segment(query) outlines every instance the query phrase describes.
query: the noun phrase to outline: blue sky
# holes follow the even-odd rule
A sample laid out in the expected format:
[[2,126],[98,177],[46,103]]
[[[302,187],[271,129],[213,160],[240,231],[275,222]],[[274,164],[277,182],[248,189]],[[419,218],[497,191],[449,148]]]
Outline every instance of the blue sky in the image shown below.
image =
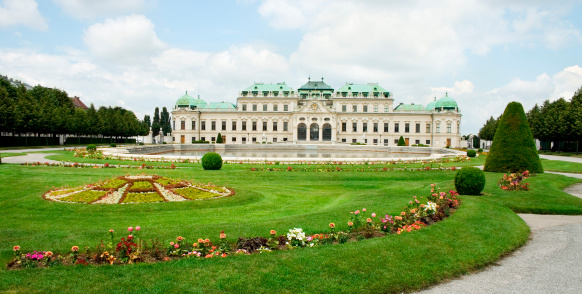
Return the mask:
[[377,82],[394,94],[395,103],[428,104],[434,97],[441,98],[446,92],[457,101],[463,114],[462,134],[476,133],[488,117],[500,115],[509,101],[520,101],[528,111],[536,103],[563,97],[569,99],[582,84],[582,1],[503,0],[388,1],[308,0],[172,1],[138,0],[0,0],[0,73],[33,84],[59,88],[97,106],[122,106],[132,110],[141,118],[146,114],[152,114],[155,106],[172,108],[176,100],[186,91],[207,101],[227,101],[235,103],[238,92],[254,82],[285,82],[296,89],[308,79],[324,77],[326,82],[337,89],[347,82],[362,83]]

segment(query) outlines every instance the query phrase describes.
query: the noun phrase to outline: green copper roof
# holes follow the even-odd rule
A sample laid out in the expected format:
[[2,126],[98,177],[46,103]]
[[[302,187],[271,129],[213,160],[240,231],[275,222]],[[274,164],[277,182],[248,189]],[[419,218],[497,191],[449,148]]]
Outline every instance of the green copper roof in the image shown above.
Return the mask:
[[448,97],[448,93],[446,93],[445,97],[440,98],[436,103],[435,106],[436,109],[452,109],[456,110],[458,107],[458,106],[455,100],[450,97]]
[[178,100],[177,99],[176,106],[181,107],[188,107],[191,105],[195,103],[195,99],[186,93],[188,92],[186,91],[185,95],[181,96]]
[[390,93],[376,83],[360,84],[347,83],[339,89],[338,88],[337,92],[348,92],[367,93],[371,93],[375,92],[384,93]]
[[243,90],[243,92],[291,92],[294,90],[284,82],[280,83],[272,84],[256,83]]
[[209,109],[234,109],[237,107],[233,104],[228,102],[211,102],[204,108]]
[[394,111],[410,112],[411,111],[424,111],[425,109],[425,107],[423,105],[419,104],[406,104],[400,103],[395,109],[394,107]]
[[435,108],[435,106],[437,102],[436,98],[435,96],[434,101],[432,101],[426,106],[426,110],[429,111],[433,111]]
[[333,88],[325,83],[324,84],[323,77],[321,81],[311,81],[309,77],[309,81],[298,89],[298,91],[308,91],[312,90],[329,91],[333,92],[334,90]]

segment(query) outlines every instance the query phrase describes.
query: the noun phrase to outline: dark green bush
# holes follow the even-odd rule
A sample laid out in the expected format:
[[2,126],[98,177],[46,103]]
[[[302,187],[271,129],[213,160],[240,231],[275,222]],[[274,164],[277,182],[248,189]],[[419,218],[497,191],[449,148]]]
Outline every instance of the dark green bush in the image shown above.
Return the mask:
[[522,172],[527,170],[533,173],[543,173],[542,165],[537,152],[535,143],[524,111],[522,105],[518,102],[510,102],[507,106],[499,121],[489,154],[486,159],[484,170],[491,172]]
[[195,141],[193,141],[192,144],[209,144],[209,141],[197,140]]
[[467,150],[467,156],[470,157],[475,157],[477,152],[475,150],[471,149],[469,150]]
[[482,153],[483,151],[482,147],[481,149],[480,147],[477,151],[477,152]]
[[221,156],[217,153],[213,152],[209,152],[205,154],[204,155],[201,160],[202,166],[204,170],[217,170],[221,169],[222,165],[222,160]]
[[406,143],[404,138],[402,137],[404,136],[401,136],[398,141],[397,146],[406,146]]
[[95,152],[97,147],[96,146],[95,144],[91,144],[87,146],[86,149],[89,152]]
[[221,135],[221,133],[218,133],[216,141],[217,144],[219,144],[223,143],[223,139]]
[[454,184],[456,189],[459,194],[464,195],[479,195],[483,189],[485,185],[485,176],[483,171],[475,167],[464,167],[456,173],[454,180]]
[[110,147],[116,147],[116,143],[112,143],[111,142]]

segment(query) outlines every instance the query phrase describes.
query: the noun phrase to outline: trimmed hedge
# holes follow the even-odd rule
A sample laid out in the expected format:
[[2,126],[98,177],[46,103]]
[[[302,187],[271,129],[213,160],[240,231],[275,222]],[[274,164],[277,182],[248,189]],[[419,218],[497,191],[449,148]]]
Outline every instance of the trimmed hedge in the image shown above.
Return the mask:
[[454,180],[454,184],[456,189],[459,194],[464,195],[479,195],[484,188],[485,184],[485,175],[483,171],[478,168],[474,167],[464,167],[456,173]]
[[484,170],[490,172],[522,172],[526,170],[535,173],[543,173],[542,165],[537,152],[536,147],[525,113],[522,106],[519,102],[510,102],[507,106],[502,116],[499,121],[498,125],[489,154],[486,159]]
[[87,151],[91,152],[95,152],[97,148],[95,144],[91,144],[87,146],[86,149]]
[[467,150],[467,156],[470,157],[475,157],[477,152],[475,150],[471,149],[469,150]]
[[213,152],[209,152],[205,154],[204,154],[201,160],[202,166],[204,170],[217,170],[221,169],[222,165],[222,160],[221,156],[217,153]]
[[398,141],[397,146],[406,146],[406,143],[404,138],[402,137],[404,136],[401,136]]

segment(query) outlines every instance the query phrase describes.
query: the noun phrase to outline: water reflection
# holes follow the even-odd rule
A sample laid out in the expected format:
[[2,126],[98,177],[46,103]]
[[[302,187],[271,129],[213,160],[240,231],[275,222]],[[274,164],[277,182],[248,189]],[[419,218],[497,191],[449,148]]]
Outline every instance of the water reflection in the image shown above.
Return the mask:
[[[255,150],[250,151],[238,150],[234,151],[217,151],[224,158],[307,158],[403,158],[426,157],[431,155],[430,150],[418,150],[418,152],[413,153],[378,151],[363,151],[335,150],[263,150],[259,151]],[[181,156],[203,156],[207,151],[189,150],[191,151],[176,151],[164,153],[164,155]]]

